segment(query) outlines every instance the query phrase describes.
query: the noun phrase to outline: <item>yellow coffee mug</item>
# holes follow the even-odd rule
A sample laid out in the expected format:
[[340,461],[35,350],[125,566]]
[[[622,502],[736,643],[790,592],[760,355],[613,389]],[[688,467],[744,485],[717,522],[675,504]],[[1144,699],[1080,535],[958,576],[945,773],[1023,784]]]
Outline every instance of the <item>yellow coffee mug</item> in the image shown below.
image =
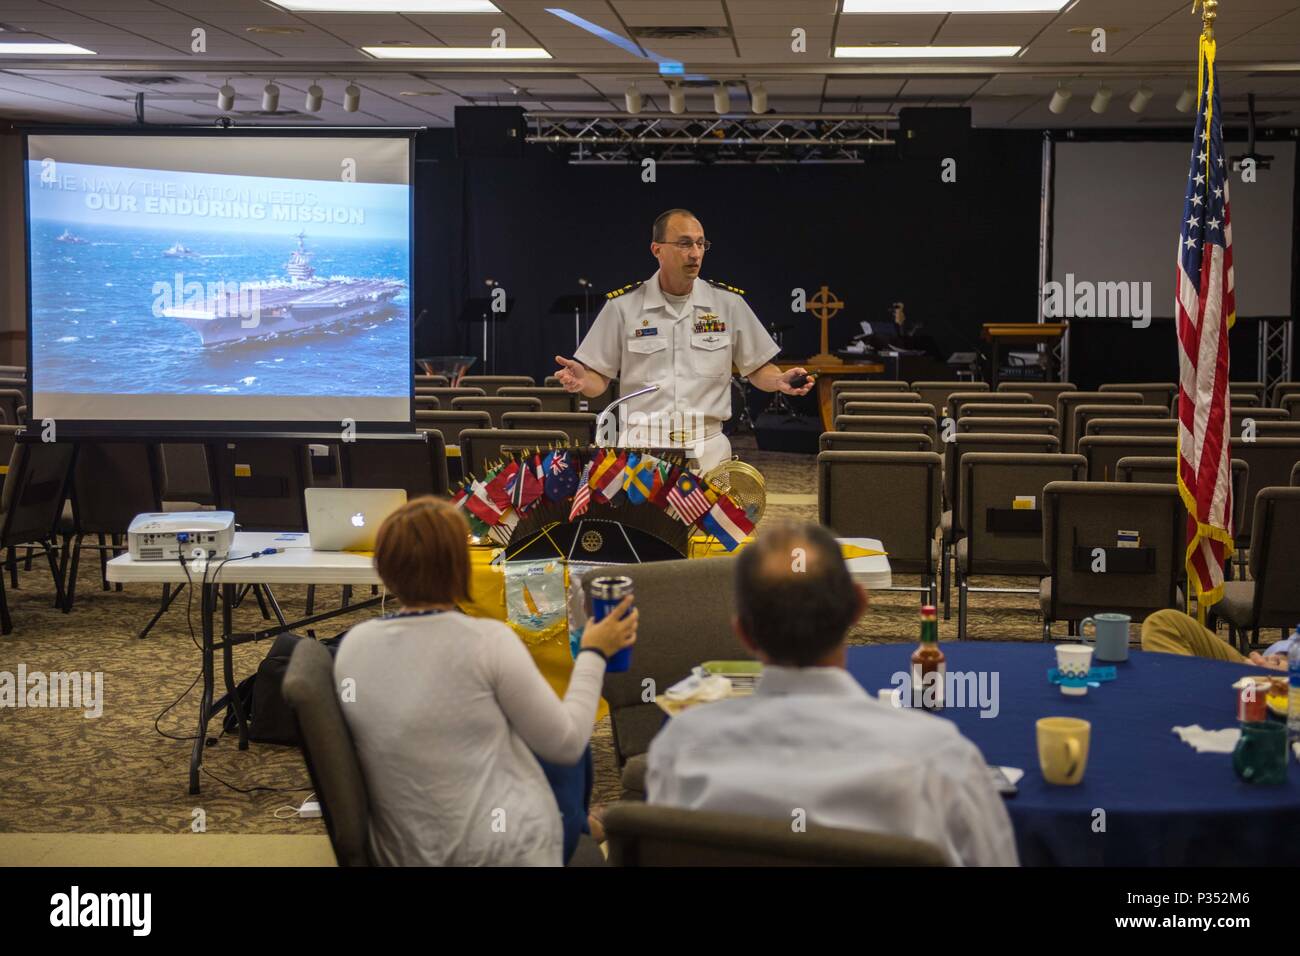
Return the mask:
[[1041,770],[1047,782],[1057,785],[1075,785],[1081,782],[1086,768],[1089,750],[1091,725],[1088,721],[1071,717],[1047,717],[1038,720],[1036,724],[1038,753]]

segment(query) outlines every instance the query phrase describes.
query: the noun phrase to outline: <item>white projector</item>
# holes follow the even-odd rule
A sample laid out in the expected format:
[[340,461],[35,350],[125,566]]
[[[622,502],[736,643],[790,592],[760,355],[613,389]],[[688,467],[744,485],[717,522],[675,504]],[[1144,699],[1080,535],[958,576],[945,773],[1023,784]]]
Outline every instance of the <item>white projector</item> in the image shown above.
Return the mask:
[[224,559],[228,556],[235,534],[235,515],[228,511],[198,511],[198,512],[142,513],[133,519],[128,529],[128,544],[130,557],[135,560],[152,560],[175,561],[182,555],[189,559],[198,548],[206,558]]

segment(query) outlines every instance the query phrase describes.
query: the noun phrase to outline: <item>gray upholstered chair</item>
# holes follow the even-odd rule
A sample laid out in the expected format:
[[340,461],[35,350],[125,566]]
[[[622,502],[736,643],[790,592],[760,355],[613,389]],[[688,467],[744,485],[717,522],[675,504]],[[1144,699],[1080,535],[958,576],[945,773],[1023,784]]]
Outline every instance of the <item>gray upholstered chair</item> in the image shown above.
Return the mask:
[[1290,381],[1280,381],[1275,383],[1270,394],[1269,407],[1281,407],[1283,399],[1287,396],[1293,394],[1300,394],[1300,382]]
[[536,385],[535,378],[525,375],[464,375],[460,380],[459,384],[463,387],[476,387],[484,389],[489,396],[496,395],[501,387],[528,387]]
[[[658,694],[690,674],[692,668],[705,661],[751,659],[751,655],[733,634],[735,557],[728,556],[704,559],[664,561],[607,568],[583,576],[582,587],[589,599],[592,579],[605,573],[631,577],[639,616],[638,636],[627,672],[605,674],[603,695],[609,706],[615,755],[622,772],[624,799],[644,799],[645,752],[665,719],[664,712],[646,695],[648,685]],[[689,626],[683,626],[682,608],[691,608]]]
[[935,421],[922,416],[896,415],[873,415],[869,416],[839,415],[834,420],[834,432],[863,432],[878,433],[925,434],[930,441],[932,449],[938,433]]
[[283,695],[295,716],[302,751],[338,864],[345,867],[374,865],[369,850],[369,798],[363,771],[339,701],[331,654],[314,640],[301,640],[294,649],[281,686]]
[[856,400],[856,396],[850,393],[846,397],[853,400],[844,402],[839,414],[859,416],[864,415],[902,415],[927,417],[933,420],[937,418],[934,406],[921,402],[884,402]]
[[[1174,457],[1145,457],[1134,456],[1118,459],[1114,480],[1129,482],[1159,483],[1176,485],[1176,472],[1178,459]],[[1244,459],[1234,458],[1230,461],[1233,502],[1234,527],[1240,527],[1244,521],[1248,503],[1247,490],[1249,482],[1249,465]]]
[[[1043,556],[1050,572],[1040,587],[1040,603],[1044,617],[1044,638],[1050,638],[1052,624],[1057,620],[1075,621],[1102,611],[1128,613],[1137,623],[1156,610],[1180,606],[1178,582],[1183,572],[1186,515],[1176,487],[1168,484],[1056,481],[1043,488]],[[1139,535],[1136,547],[1120,547],[1119,531],[1134,531]]]
[[1250,644],[1257,643],[1259,628],[1267,627],[1290,628],[1300,617],[1300,527],[1300,487],[1265,487],[1255,497],[1249,558],[1250,581],[1226,581],[1222,600],[1213,606],[1213,614],[1229,624],[1230,643],[1237,644],[1239,634],[1242,653],[1248,652]]
[[1236,381],[1229,381],[1228,391],[1233,394],[1253,394],[1258,400],[1258,404],[1263,405],[1267,396],[1267,392],[1265,383],[1260,381],[1242,382]]
[[579,393],[571,393],[560,387],[514,386],[501,386],[497,392],[497,397],[505,398],[532,397],[541,400],[541,411],[549,413],[577,413],[578,407]]
[[1179,424],[1176,419],[1155,417],[1101,417],[1088,419],[1084,432],[1076,437],[1081,438],[1091,436],[1139,436],[1168,437],[1177,435]]
[[359,488],[400,488],[406,490],[407,500],[426,495],[446,496],[449,492],[447,463],[442,433],[429,429],[414,436],[372,437],[339,443],[343,487]]
[[1060,393],[1078,390],[1074,383],[1028,382],[1000,382],[997,388],[997,392],[1018,392],[1031,394],[1033,403],[1050,405],[1055,409]]
[[463,475],[483,478],[490,464],[503,458],[504,454],[536,449],[543,450],[549,447],[567,446],[570,442],[565,432],[557,430],[537,430],[490,428],[486,429],[466,429],[461,431],[459,436],[460,458]]
[[[45,552],[54,582],[56,594],[54,608],[63,605],[63,568],[57,558],[54,545],[58,521],[62,515],[75,455],[75,446],[69,442],[20,441],[15,444],[0,493],[0,546],[7,550],[10,572],[16,584],[17,572],[16,551],[20,545],[37,545]],[[0,573],[0,633],[9,634],[12,628],[3,577]]]
[[1022,391],[1003,391],[991,394],[986,391],[962,391],[951,393],[948,397],[947,408],[949,417],[955,421],[960,419],[964,414],[962,410],[964,405],[973,403],[986,404],[994,403],[1003,405],[1008,404],[1034,404],[1034,396],[1030,393]]
[[741,866],[946,866],[949,862],[938,846],[908,837],[809,824],[804,832],[793,832],[789,821],[725,813],[658,806],[630,802],[611,805],[604,818],[612,866],[631,867],[703,866],[718,867]]
[[1116,467],[1119,459],[1125,457],[1167,457],[1177,454],[1177,436],[1153,436],[1113,435],[1109,436],[1085,436],[1077,441],[1077,452],[1088,460],[1088,480],[1100,482],[1113,480],[1116,474]]
[[[971,576],[990,574],[1041,578],[1049,572],[1043,559],[1042,536],[1042,489],[1053,481],[1081,481],[1087,461],[1080,455],[1048,454],[1018,454],[967,452],[960,460],[964,537],[957,540],[955,577],[958,591],[958,639],[966,639],[968,592],[1038,594],[1041,587],[1023,588],[995,587],[970,587]],[[1021,498],[1033,499],[1029,507],[1016,509],[1015,502]]]
[[831,431],[822,433],[819,439],[819,451],[930,451],[934,447],[930,437],[921,432],[910,433]]
[[1278,407],[1287,412],[1289,419],[1295,421],[1300,419],[1300,393],[1288,393],[1281,396]]
[[[911,391],[882,389],[866,391],[846,388],[834,391],[832,407],[836,415],[845,413],[845,405],[851,402],[873,402],[891,404],[923,404],[919,394]],[[847,383],[836,382],[832,384],[836,386]]]
[[1289,486],[1300,486],[1300,462],[1298,462],[1293,467],[1290,475]]
[[1246,490],[1244,520],[1237,525],[1235,538],[1239,566],[1244,566],[1245,551],[1250,545],[1254,507],[1253,502],[1260,489],[1267,487],[1284,487],[1289,484],[1291,472],[1296,463],[1300,461],[1300,436],[1292,437],[1258,437],[1253,441],[1245,441],[1236,436],[1230,441],[1231,456],[1248,462],[1249,468],[1249,480]]
[[594,445],[598,415],[587,412],[541,412],[507,412],[502,417],[502,427],[506,429],[523,429],[557,431],[563,431],[569,436],[570,444],[577,446]]
[[[965,415],[957,423],[957,432],[962,433],[1033,434],[1058,436],[1060,427],[1055,417],[998,417],[978,415]],[[968,410],[980,406],[967,406]],[[1025,408],[1032,407],[1025,404]]]
[[911,383],[911,391],[921,395],[921,400],[934,406],[937,414],[942,415],[948,405],[949,397],[955,393],[961,393],[965,394],[989,391],[988,383],[982,382],[976,383],[951,381],[947,382],[933,381],[919,381]]
[[1077,450],[1078,440],[1087,434],[1086,428],[1089,421],[1095,418],[1104,418],[1109,419],[1130,418],[1168,421],[1170,417],[1166,410],[1158,406],[1099,403],[1085,403],[1074,405],[1071,410],[1072,419],[1066,431],[1075,442],[1075,449],[1066,448],[1067,452]]
[[1073,411],[1077,406],[1086,404],[1091,405],[1109,404],[1120,405],[1143,405],[1142,393],[1123,391],[1088,392],[1076,391],[1062,393],[1057,400],[1057,417],[1062,426],[1062,450],[1070,454],[1076,450],[1077,436],[1073,430],[1074,420]]
[[414,384],[417,389],[423,387],[446,387],[450,385],[450,380],[448,376],[440,374],[414,374]]
[[215,507],[214,479],[206,445],[196,443],[165,443],[159,445],[159,460],[161,469],[163,510],[198,510],[204,506]]
[[1168,408],[1178,392],[1178,383],[1120,383],[1104,384],[1099,387],[1099,392],[1121,392],[1138,393],[1141,397],[1143,404],[1155,405]]
[[462,412],[447,410],[435,410],[431,411],[417,410],[415,414],[415,425],[418,432],[437,431],[442,435],[447,462],[449,483],[453,484],[460,481],[465,474],[460,457],[460,433],[467,429],[488,429],[492,427],[491,416],[485,412]]
[[1259,394],[1252,392],[1238,392],[1234,390],[1230,394],[1230,406],[1235,409],[1239,408],[1260,407],[1264,405]]
[[452,399],[450,408],[454,411],[484,411],[488,413],[495,428],[503,427],[501,419],[502,415],[508,412],[542,412],[541,400],[536,398],[505,398],[489,396],[487,397],[460,397]]
[[1051,405],[1022,402],[1012,402],[1004,403],[992,401],[988,402],[964,402],[960,407],[960,421],[970,417],[1030,417],[1055,419],[1055,407]]
[[866,537],[879,539],[888,553],[891,571],[921,575],[920,588],[894,586],[891,590],[921,590],[925,603],[932,603],[940,547],[934,535],[941,509],[942,457],[932,452],[882,452],[822,451],[817,456],[817,486],[819,521],[840,537]]
[[486,390],[476,387],[422,386],[417,385],[415,389],[415,396],[417,400],[428,398],[436,398],[441,408],[450,408],[452,400],[459,397],[487,397]]
[[945,620],[950,619],[950,556],[955,543],[962,535],[960,498],[961,486],[957,479],[960,472],[960,457],[967,452],[1014,453],[1033,453],[1048,454],[1060,452],[1059,440],[1052,435],[1024,433],[987,433],[957,432],[944,445],[943,489],[944,495],[944,510],[941,515],[939,530],[942,547],[940,566],[941,586]]
[[874,379],[838,379],[831,382],[832,408],[838,407],[838,396],[844,392],[864,393],[909,392],[909,387],[906,382],[890,380]]

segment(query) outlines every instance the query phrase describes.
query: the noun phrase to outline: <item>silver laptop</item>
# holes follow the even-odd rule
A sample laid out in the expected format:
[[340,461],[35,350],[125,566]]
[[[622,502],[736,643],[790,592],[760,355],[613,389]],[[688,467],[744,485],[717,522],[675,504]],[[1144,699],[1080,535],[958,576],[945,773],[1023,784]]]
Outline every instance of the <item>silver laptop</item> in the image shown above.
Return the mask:
[[379,525],[408,500],[404,489],[319,488],[313,487],[305,490],[307,525],[312,547],[314,551],[373,551]]

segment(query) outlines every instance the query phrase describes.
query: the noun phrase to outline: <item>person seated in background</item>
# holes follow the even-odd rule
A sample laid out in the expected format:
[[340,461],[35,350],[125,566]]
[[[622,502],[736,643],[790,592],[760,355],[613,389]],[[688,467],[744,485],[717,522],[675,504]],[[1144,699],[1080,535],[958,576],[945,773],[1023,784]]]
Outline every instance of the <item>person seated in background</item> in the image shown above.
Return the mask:
[[560,865],[575,844],[586,810],[578,810],[578,829],[562,825],[561,809],[539,759],[567,766],[581,764],[592,732],[607,658],[635,641],[638,619],[629,599],[607,618],[586,626],[564,699],[559,701],[517,635],[502,621],[468,617],[456,608],[469,597],[468,525],[459,510],[447,500],[425,497],[412,500],[389,516],[378,530],[374,562],[385,587],[403,606],[400,612],[354,626],[339,648],[334,671],[338,683],[350,678],[356,697],[341,704],[362,766],[370,803],[370,852],[380,865]]
[[1287,653],[1294,636],[1275,643],[1263,653],[1253,651],[1245,657],[1229,644],[1189,615],[1175,609],[1163,609],[1152,614],[1143,621],[1141,629],[1141,646],[1144,651],[1160,652],[1254,665],[1275,670],[1287,671]]
[[852,579],[835,538],[818,524],[767,525],[738,556],[735,585],[737,637],[765,666],[754,696],[697,706],[672,719],[653,739],[647,758],[648,803],[791,820],[796,809],[804,809],[809,823],[912,837],[937,845],[955,865],[1017,865],[1018,857],[1009,818],[979,750],[946,719],[874,700],[845,669],[847,632],[867,607],[867,595]]

